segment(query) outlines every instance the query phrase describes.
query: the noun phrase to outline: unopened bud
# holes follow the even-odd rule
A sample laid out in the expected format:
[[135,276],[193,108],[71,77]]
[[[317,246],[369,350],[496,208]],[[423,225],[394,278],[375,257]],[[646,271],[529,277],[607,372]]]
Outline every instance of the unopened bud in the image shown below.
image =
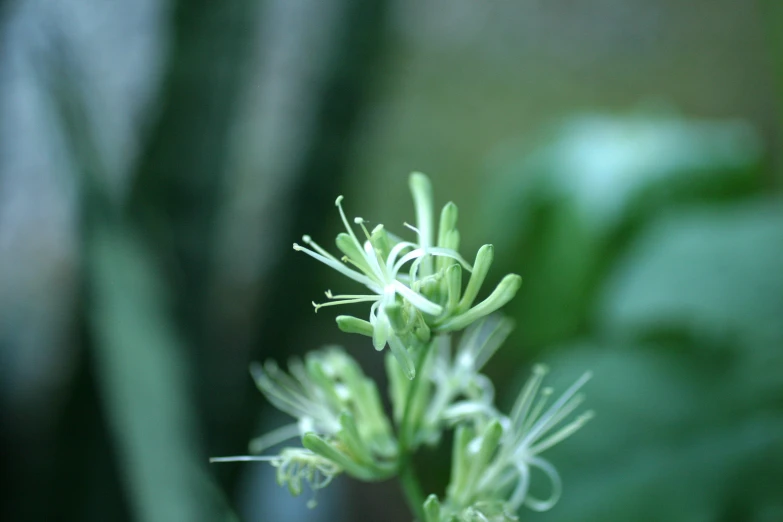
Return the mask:
[[489,314],[497,310],[509,302],[516,294],[522,283],[522,279],[519,275],[513,274],[509,274],[501,281],[492,293],[482,302],[465,312],[444,322],[438,329],[442,331],[446,331],[461,330],[476,320]]
[[344,332],[364,335],[369,337],[373,337],[373,327],[370,322],[351,316],[341,315],[336,317],[336,321],[339,329]]
[[472,273],[464,293],[455,313],[461,313],[466,311],[470,308],[478,294],[493,261],[494,255],[494,247],[488,244],[481,247],[477,253]]

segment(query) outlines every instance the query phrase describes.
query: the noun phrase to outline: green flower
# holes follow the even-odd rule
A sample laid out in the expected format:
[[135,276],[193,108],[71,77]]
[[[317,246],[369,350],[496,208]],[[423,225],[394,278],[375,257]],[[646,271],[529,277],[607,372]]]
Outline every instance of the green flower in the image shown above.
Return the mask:
[[[336,246],[344,256],[339,260],[307,236],[302,238],[307,247],[294,244],[294,250],[302,251],[369,289],[371,294],[347,294],[335,295],[327,291],[328,302],[314,305],[317,310],[326,306],[366,302],[371,303],[368,321],[349,316],[339,316],[336,321],[343,331],[371,336],[376,349],[381,350],[388,344],[404,373],[411,380],[416,373],[408,347],[430,340],[430,331],[445,332],[458,330],[501,307],[513,297],[521,284],[521,277],[512,274],[505,277],[491,295],[476,306],[472,306],[492,262],[493,250],[491,245],[482,246],[477,256],[475,269],[458,253],[459,233],[456,228],[457,208],[450,202],[442,210],[436,245],[433,239],[432,199],[430,182],[424,174],[414,173],[409,180],[416,209],[417,227],[408,226],[417,233],[418,242],[405,241],[387,232],[381,224],[369,232],[362,217],[353,220],[364,232],[365,240],[360,241],[349,222],[342,207],[342,195],[335,201],[346,231],[337,235]],[[462,290],[462,269],[472,273],[467,286]]]
[[303,478],[315,490],[326,486],[334,475],[342,471],[361,480],[371,481],[389,478],[397,470],[397,444],[386,416],[375,383],[364,375],[357,363],[338,347],[329,348],[307,354],[304,361],[293,359],[289,364],[289,372],[284,372],[272,361],[251,365],[251,373],[259,389],[274,406],[295,418],[295,423],[284,426],[251,441],[250,452],[256,454],[292,438],[301,436],[304,448],[286,448],[277,456],[244,456],[214,458],[211,462],[244,461],[267,461],[278,468],[278,482],[287,485],[293,494],[299,495]]
[[268,462],[277,469],[276,479],[279,485],[287,487],[293,496],[299,496],[303,490],[303,481],[307,484],[314,495],[308,503],[308,507],[312,508],[316,506],[315,495],[317,491],[326,487],[342,470],[333,462],[318,455],[309,450],[301,448],[284,448],[279,455],[271,456],[245,456],[212,458],[209,462],[256,461]]
[[[505,511],[513,513],[524,505],[536,511],[545,511],[552,508],[560,497],[562,486],[560,477],[554,466],[541,456],[543,452],[570,436],[584,425],[594,415],[590,410],[563,426],[559,427],[583,402],[584,397],[577,392],[592,376],[587,372],[550,406],[546,406],[553,390],[544,387],[539,396],[539,388],[547,370],[542,366],[537,366],[514,406],[510,417],[491,421],[483,431],[476,433],[470,426],[462,424],[456,429],[452,476],[447,493],[447,505],[459,510],[472,506],[477,502],[505,502]],[[532,468],[540,469],[551,481],[551,495],[543,501],[528,494]]]
[[258,453],[281,440],[287,430],[303,437],[317,437],[334,446],[343,457],[341,467],[353,475],[370,476],[388,471],[396,456],[397,447],[375,383],[364,375],[357,363],[342,350],[335,346],[321,351],[308,353],[304,362],[294,359],[289,364],[290,374],[283,372],[272,360],[263,365],[251,365],[251,373],[259,389],[275,407],[297,419],[297,423],[284,427],[251,442],[251,452]]

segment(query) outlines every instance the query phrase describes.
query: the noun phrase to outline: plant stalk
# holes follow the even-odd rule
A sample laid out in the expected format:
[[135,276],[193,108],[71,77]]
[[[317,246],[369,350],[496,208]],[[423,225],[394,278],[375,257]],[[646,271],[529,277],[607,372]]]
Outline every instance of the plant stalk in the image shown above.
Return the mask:
[[413,401],[424,373],[422,370],[433,342],[428,342],[421,349],[416,361],[417,374],[412,381],[406,399],[406,403],[401,424],[398,443],[399,451],[399,466],[398,471],[400,482],[408,504],[411,510],[419,521],[425,521],[425,516],[423,506],[425,498],[413,467],[411,450],[409,438],[409,434],[413,434],[413,427],[409,425],[412,421],[411,414]]

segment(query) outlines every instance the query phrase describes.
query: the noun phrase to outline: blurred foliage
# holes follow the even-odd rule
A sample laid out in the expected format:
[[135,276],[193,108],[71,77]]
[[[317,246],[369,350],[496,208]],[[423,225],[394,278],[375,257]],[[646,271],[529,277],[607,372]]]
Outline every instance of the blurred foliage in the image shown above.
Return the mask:
[[[37,57],[54,125],[63,138],[69,164],[63,168],[72,174],[78,190],[81,289],[71,311],[79,328],[73,337],[78,368],[58,416],[56,458],[34,482],[19,484],[23,496],[33,494],[41,484],[69,479],[48,504],[34,504],[23,500],[10,508],[13,519],[182,521],[237,520],[223,491],[234,492],[240,466],[207,467],[207,458],[219,451],[243,452],[257,418],[248,405],[261,403],[246,372],[249,361],[271,351],[289,351],[292,321],[311,312],[307,296],[291,297],[307,290],[295,270],[294,292],[289,277],[264,286],[272,310],[262,314],[263,320],[237,324],[221,312],[216,295],[219,218],[226,203],[238,113],[238,95],[246,84],[257,28],[256,1],[234,0],[230,2],[174,2],[170,16],[170,55],[163,71],[161,91],[125,187],[111,183],[121,176],[110,167],[111,141],[102,136],[105,124],[93,112],[89,81],[77,54],[65,35],[56,33]],[[384,1],[342,6],[348,31],[327,33],[324,40],[336,43],[320,79],[324,91],[316,93],[311,122],[317,128],[307,140],[293,145],[305,151],[299,169],[287,173],[298,187],[290,198],[291,208],[307,207],[320,215],[332,206],[330,200],[321,198],[324,187],[334,185],[347,159],[352,130],[372,77],[371,68],[384,32],[374,30],[384,21]],[[295,212],[296,218],[312,227],[321,221],[309,212]],[[280,321],[281,301],[290,309],[285,321]],[[222,339],[243,339],[225,350]],[[252,318],[259,310],[243,310]],[[289,233],[280,238],[289,247]],[[330,133],[340,131],[339,141]]]
[[498,166],[485,196],[483,228],[496,234],[491,240],[497,244],[513,244],[515,255],[499,256],[506,269],[521,273],[525,279],[525,298],[512,301],[509,313],[519,317],[524,346],[534,349],[587,331],[599,286],[636,232],[653,216],[662,211],[705,200],[724,200],[750,194],[760,189],[761,154],[759,140],[747,125],[737,122],[708,122],[688,121],[666,114],[650,112],[615,118],[597,115],[577,117],[558,125],[526,150],[519,160],[517,150],[497,155]]
[[[669,117],[636,115],[622,118],[586,116],[564,123],[519,163],[510,162],[487,197],[487,220],[519,240],[514,269],[528,275],[526,291],[512,312],[521,325],[519,336],[526,350],[500,352],[519,362],[545,357],[557,373],[573,377],[588,367],[596,373],[587,397],[599,416],[577,437],[553,451],[553,461],[562,465],[566,491],[560,505],[539,520],[633,520],[637,521],[778,520],[783,516],[783,401],[783,320],[783,202],[760,195],[762,158],[757,139],[745,125],[732,122],[695,122]],[[526,375],[524,371],[515,377],[519,386]]]

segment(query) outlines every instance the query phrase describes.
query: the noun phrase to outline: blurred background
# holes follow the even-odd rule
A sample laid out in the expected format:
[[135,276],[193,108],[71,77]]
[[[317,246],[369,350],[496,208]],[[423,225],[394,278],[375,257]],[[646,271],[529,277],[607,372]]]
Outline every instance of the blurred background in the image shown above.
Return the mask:
[[[366,486],[342,477],[320,494],[314,511],[275,484],[274,469],[266,464],[206,464],[210,456],[244,454],[250,438],[284,422],[254,388],[246,368],[251,360],[285,359],[329,343],[342,343],[384,384],[381,361],[366,339],[338,332],[331,309],[315,316],[310,303],[326,289],[355,290],[352,284],[290,248],[305,232],[327,245],[339,227],[333,198],[344,193],[347,211],[404,233],[402,223],[414,215],[405,180],[412,169],[432,175],[438,207],[451,199],[460,206],[463,254],[470,259],[483,242],[497,246],[491,284],[510,271],[524,276],[523,288],[507,309],[519,328],[487,368],[507,408],[535,362],[548,362],[556,386],[592,368],[587,403],[598,415],[582,432],[550,452],[564,479],[564,497],[550,513],[522,512],[521,521],[783,522],[783,127],[783,3],[776,0],[549,0],[134,0],[0,0],[0,399],[4,521],[410,521],[395,482]],[[428,491],[443,493],[449,444],[416,457]]]

